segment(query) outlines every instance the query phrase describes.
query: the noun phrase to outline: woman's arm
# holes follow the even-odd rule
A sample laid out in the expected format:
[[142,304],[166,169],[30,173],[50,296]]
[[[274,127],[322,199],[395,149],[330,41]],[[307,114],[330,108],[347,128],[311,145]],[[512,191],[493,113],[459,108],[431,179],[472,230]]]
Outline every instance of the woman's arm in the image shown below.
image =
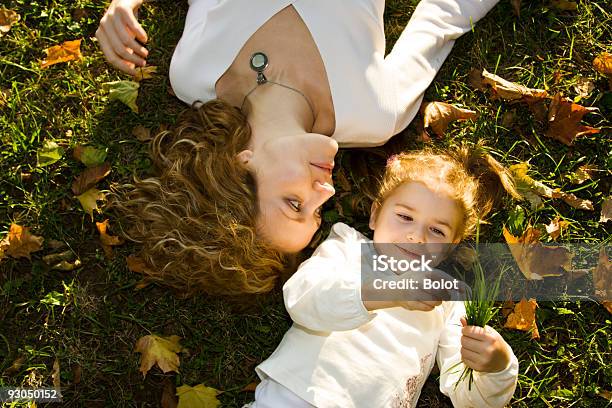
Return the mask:
[[399,113],[395,129],[396,134],[407,126],[417,113],[425,91],[432,81],[454,45],[455,40],[463,34],[471,30],[473,25],[484,16],[500,0],[422,0],[416,8],[410,20],[385,61],[396,80],[395,86],[398,91],[398,107]]

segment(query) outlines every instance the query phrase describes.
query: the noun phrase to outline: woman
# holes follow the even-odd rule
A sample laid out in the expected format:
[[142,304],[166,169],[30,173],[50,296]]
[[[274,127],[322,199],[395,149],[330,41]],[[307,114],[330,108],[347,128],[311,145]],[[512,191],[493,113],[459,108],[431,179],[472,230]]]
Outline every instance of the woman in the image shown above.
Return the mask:
[[[320,208],[334,193],[331,177],[337,147],[379,146],[404,129],[417,113],[422,96],[458,38],[495,5],[498,0],[422,0],[390,54],[386,56],[383,20],[384,0],[224,0],[191,0],[183,34],[171,61],[170,78],[176,96],[193,107],[182,116],[175,131],[159,134],[153,145],[153,157],[160,169],[160,177],[138,180],[118,207],[131,224],[128,235],[143,245],[142,256],[149,265],[150,276],[189,293],[201,290],[215,294],[263,293],[273,287],[289,257],[306,247],[320,225]],[[109,63],[130,75],[145,64],[147,36],[134,15],[143,0],[113,0],[95,33]]]

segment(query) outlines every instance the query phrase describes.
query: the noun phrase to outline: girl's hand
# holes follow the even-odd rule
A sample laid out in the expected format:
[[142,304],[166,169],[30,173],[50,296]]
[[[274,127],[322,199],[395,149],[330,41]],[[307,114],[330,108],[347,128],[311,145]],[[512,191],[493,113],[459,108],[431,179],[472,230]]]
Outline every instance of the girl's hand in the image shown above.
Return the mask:
[[501,371],[507,367],[511,358],[512,352],[510,347],[496,330],[489,326],[482,327],[474,326],[468,326],[465,317],[461,317],[462,331],[461,346],[461,355],[464,363],[469,367],[477,371],[484,372],[497,372]]
[[108,62],[116,68],[131,75],[136,73],[135,66],[143,67],[146,63],[145,59],[148,54],[147,49],[138,42],[147,43],[147,34],[138,22],[135,14],[137,10],[141,5],[143,0],[113,0],[102,19],[96,32],[96,36],[105,55]]

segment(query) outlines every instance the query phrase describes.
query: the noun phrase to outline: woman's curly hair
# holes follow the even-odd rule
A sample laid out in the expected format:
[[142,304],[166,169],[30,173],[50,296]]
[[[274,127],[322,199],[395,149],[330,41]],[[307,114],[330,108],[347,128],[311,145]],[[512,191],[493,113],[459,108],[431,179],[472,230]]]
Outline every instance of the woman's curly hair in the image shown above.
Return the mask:
[[237,295],[270,291],[282,275],[290,259],[264,242],[256,233],[256,218],[258,214],[258,203],[255,179],[236,158],[237,153],[247,148],[252,134],[245,117],[237,108],[219,100],[213,100],[182,112],[174,129],[159,133],[151,143],[151,155],[159,176],[142,179],[134,177],[134,184],[125,184],[118,188],[110,204],[121,220],[124,237],[141,244],[142,249],[139,255],[147,266],[145,273],[148,279],[169,285],[185,296],[203,292],[214,295]]

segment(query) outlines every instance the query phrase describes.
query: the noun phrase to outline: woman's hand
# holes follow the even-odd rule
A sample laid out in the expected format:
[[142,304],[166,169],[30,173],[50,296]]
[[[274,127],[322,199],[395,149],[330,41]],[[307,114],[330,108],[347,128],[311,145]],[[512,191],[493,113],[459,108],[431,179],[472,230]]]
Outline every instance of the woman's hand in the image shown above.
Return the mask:
[[482,327],[476,326],[468,326],[465,317],[461,317],[462,328],[461,349],[461,354],[464,364],[477,371],[484,372],[498,372],[504,370],[508,365],[511,358],[512,352],[510,347],[496,330],[489,326]]
[[146,44],[148,36],[136,19],[136,11],[142,5],[142,0],[113,0],[102,19],[96,32],[96,36],[105,55],[108,62],[116,68],[131,75],[136,73],[135,67],[141,67],[145,65],[148,52],[146,48],[136,40]]

